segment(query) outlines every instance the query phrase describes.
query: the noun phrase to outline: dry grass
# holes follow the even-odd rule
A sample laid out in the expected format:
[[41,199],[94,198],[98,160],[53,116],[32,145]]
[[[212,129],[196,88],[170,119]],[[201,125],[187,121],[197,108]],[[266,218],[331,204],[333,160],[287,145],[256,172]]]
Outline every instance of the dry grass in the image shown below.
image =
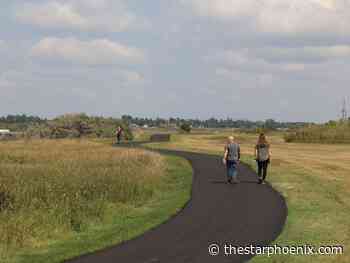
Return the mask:
[[165,172],[164,158],[157,154],[144,151],[128,149],[116,149],[102,144],[84,140],[35,140],[31,141],[0,142],[0,257],[7,254],[9,250],[15,250],[24,247],[40,247],[55,239],[66,238],[75,233],[88,229],[90,225],[103,222],[105,217],[105,211],[109,205],[128,204],[136,206],[152,198],[155,189],[160,182]]
[[287,133],[284,137],[285,137],[286,141],[291,142],[319,143],[350,143],[350,122],[346,121],[336,121],[338,122],[333,121],[326,124],[318,125],[313,125],[299,129],[294,132]]
[[[317,173],[318,175],[328,179],[342,180],[346,184],[350,184],[350,155],[350,145],[334,144],[315,144],[285,143],[281,135],[276,135],[268,136],[272,146],[272,165],[290,165],[308,170],[313,173]],[[177,148],[186,149],[191,151],[217,153],[223,152],[227,137],[229,133],[224,134],[204,135],[178,135],[171,143],[159,145],[153,144],[154,147],[163,147],[175,149]],[[234,135],[241,146],[242,153],[247,156],[253,155],[257,136],[250,134],[241,134],[239,133]]]

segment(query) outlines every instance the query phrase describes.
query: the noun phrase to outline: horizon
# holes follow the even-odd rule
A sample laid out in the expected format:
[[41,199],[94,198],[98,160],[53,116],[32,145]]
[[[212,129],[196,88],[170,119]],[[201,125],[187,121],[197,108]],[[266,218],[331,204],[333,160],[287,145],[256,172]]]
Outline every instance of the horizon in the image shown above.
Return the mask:
[[4,3],[0,13],[2,19],[0,39],[0,89],[2,93],[0,100],[0,116],[25,112],[31,115],[50,118],[69,112],[84,112],[89,115],[104,116],[120,116],[124,115],[168,118],[172,116],[182,116],[186,119],[232,118],[240,120],[261,120],[272,119],[285,122],[309,122],[322,123],[340,118],[343,99],[350,96],[348,89],[350,62],[350,9],[345,2],[338,0],[299,0],[289,3],[267,0],[260,1],[248,0],[244,2],[233,0],[175,0],[167,2],[157,1],[150,2],[131,0],[73,0],[68,2],[63,0],[17,0]]
[[123,116],[130,116],[134,119],[147,119],[154,120],[158,119],[167,120],[172,119],[189,120],[193,120],[206,121],[211,119],[215,119],[219,121],[222,120],[243,121],[254,122],[264,122],[268,120],[272,120],[281,123],[310,123],[321,124],[325,123],[329,121],[335,121],[338,119],[330,120],[329,120],[325,122],[317,122],[307,121],[281,120],[269,118],[265,119],[248,119],[244,118],[222,117],[224,118],[214,116],[207,118],[188,118],[176,116],[162,117],[158,116],[154,117],[144,116],[135,116],[127,114],[123,114],[119,116],[97,115],[91,114],[93,115],[82,112],[78,113],[70,112],[71,113],[66,113],[55,116],[49,116],[51,117],[44,116],[34,115],[23,113],[10,114],[0,115],[0,118],[5,118],[9,116],[21,116],[23,115],[29,117],[37,117],[44,120],[52,120],[59,117],[66,115],[74,115],[85,114],[90,117],[96,117],[109,118],[122,119]]

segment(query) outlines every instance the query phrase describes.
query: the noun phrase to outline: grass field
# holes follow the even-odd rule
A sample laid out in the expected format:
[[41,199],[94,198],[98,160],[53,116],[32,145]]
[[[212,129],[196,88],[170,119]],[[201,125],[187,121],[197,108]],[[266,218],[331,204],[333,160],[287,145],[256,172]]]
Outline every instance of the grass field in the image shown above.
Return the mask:
[[325,124],[311,125],[286,134],[285,139],[289,142],[302,142],[311,143],[309,142],[318,143],[337,143],[350,144],[350,121],[345,121],[331,121]]
[[134,237],[163,222],[180,210],[189,199],[192,179],[192,169],[187,161],[173,157],[164,157],[158,154],[140,150],[114,148],[98,141],[76,140],[36,140],[32,141],[20,141],[0,143],[0,262],[9,263],[26,262],[41,263],[61,262],[65,259],[109,246]]
[[[350,145],[339,145],[285,143],[282,134],[275,133],[269,136],[272,147],[272,159],[270,173],[267,180],[286,197],[289,213],[286,225],[282,234],[274,243],[280,245],[312,245],[316,246],[327,245],[343,245],[345,254],[336,256],[294,256],[280,255],[271,257],[261,256],[254,258],[252,262],[257,263],[274,262],[278,263],[303,262],[335,262],[346,263],[350,262],[350,253],[346,253],[350,243]],[[226,138],[230,133],[226,132],[213,132],[209,134],[183,135],[173,135],[172,142],[161,144],[150,144],[149,147],[160,148],[180,149],[197,152],[204,152],[216,154],[222,154]],[[257,135],[236,133],[236,136],[241,145],[243,156],[243,161],[255,168],[255,161],[253,160],[254,146]]]

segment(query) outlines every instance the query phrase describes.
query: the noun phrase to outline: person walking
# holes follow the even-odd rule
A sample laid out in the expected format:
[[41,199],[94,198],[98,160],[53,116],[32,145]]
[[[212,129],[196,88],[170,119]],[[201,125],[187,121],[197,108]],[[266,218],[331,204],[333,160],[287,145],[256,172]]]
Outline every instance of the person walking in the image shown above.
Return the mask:
[[255,147],[255,160],[257,161],[258,171],[259,180],[258,184],[265,184],[265,181],[267,174],[268,167],[270,163],[271,154],[270,149],[270,145],[264,133],[260,133],[257,143]]
[[116,131],[117,141],[118,144],[120,144],[122,137],[123,132],[123,128],[120,126],[119,125]]
[[236,142],[234,137],[230,136],[229,138],[228,136],[228,141],[225,147],[224,152],[223,162],[226,166],[227,172],[227,182],[230,183],[239,183],[237,167],[240,159],[240,145]]

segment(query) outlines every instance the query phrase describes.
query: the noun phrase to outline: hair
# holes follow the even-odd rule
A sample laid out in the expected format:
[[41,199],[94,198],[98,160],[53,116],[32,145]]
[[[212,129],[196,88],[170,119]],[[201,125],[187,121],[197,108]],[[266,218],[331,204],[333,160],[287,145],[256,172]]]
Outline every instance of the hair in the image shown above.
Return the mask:
[[227,138],[228,142],[233,142],[234,140],[234,136],[230,136]]
[[259,145],[264,144],[269,144],[265,134],[264,133],[260,133],[259,135],[257,144]]

